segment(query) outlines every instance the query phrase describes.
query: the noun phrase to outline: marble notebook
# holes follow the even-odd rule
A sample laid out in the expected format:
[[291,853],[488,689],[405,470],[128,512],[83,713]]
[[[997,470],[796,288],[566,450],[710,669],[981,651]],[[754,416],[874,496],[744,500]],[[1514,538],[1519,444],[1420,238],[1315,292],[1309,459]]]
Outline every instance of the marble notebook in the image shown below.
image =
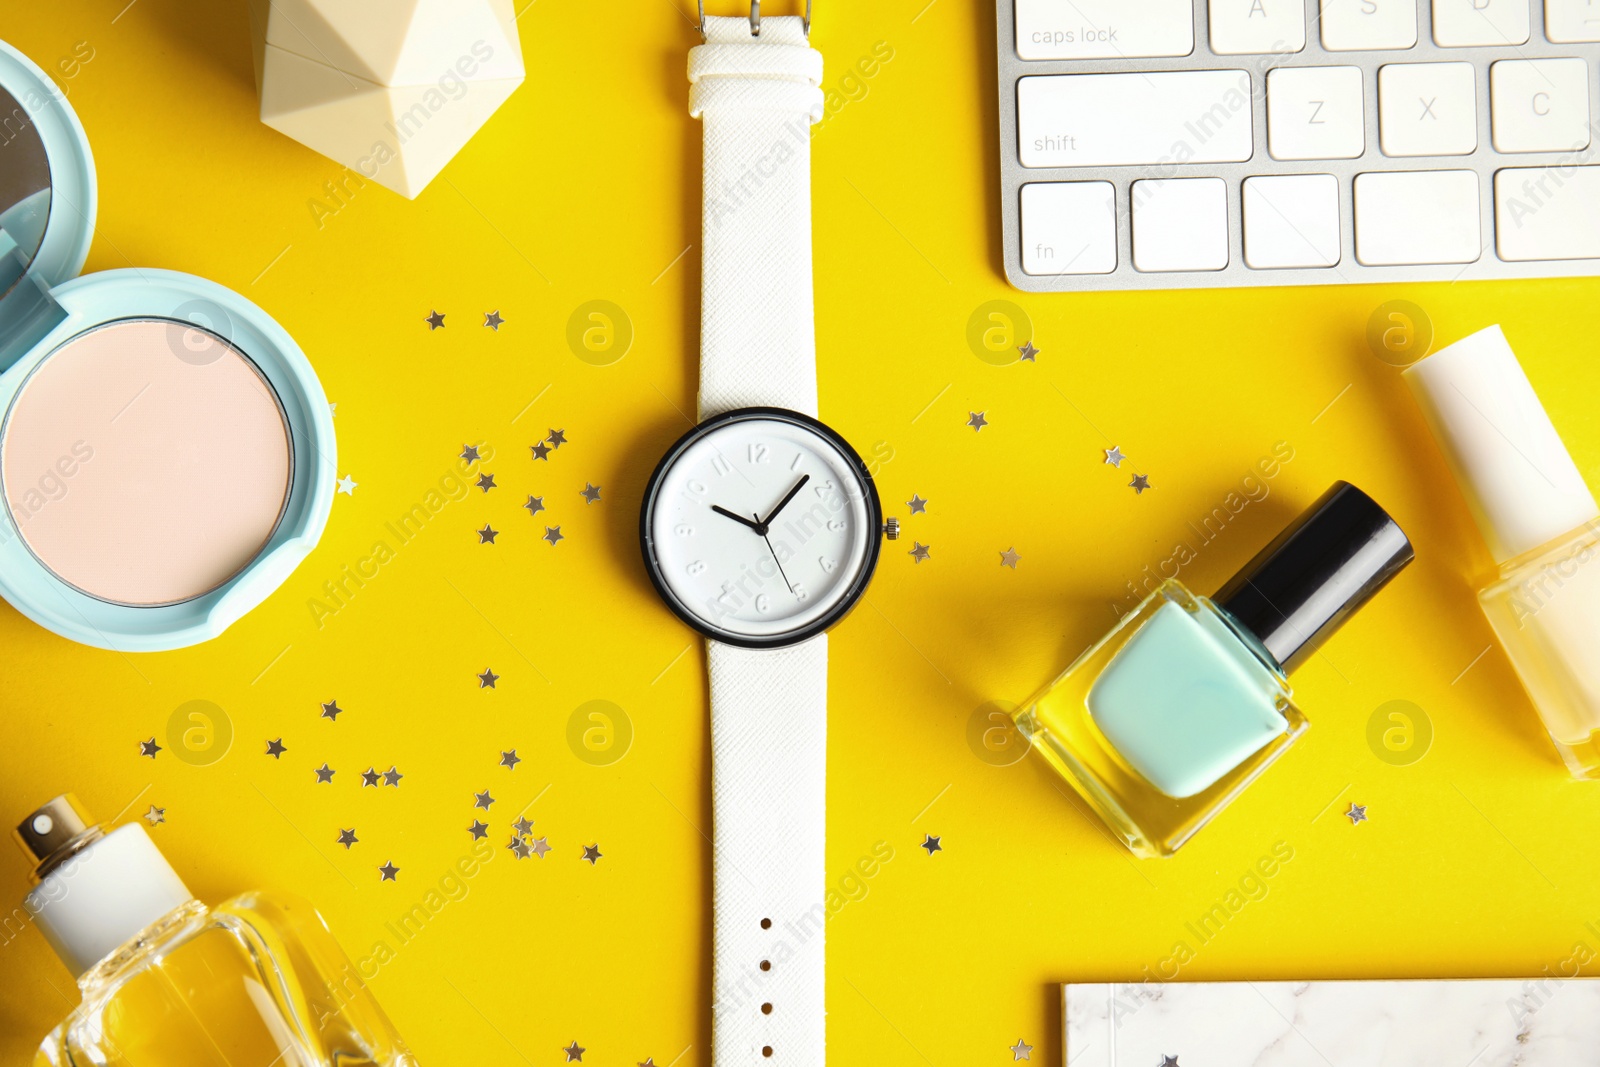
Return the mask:
[[1088,984],[1063,985],[1065,1063],[1070,1067],[1556,1067],[1600,1062],[1600,980],[1541,978],[1536,979]]

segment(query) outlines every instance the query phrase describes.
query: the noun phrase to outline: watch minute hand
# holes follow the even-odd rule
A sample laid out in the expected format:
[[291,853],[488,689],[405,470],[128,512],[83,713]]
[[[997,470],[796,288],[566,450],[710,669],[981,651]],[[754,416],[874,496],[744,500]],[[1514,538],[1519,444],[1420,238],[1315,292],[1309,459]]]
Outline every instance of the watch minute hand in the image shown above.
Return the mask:
[[805,474],[799,480],[773,509],[769,516],[763,521],[763,525],[768,525],[785,507],[809,480],[810,474]]

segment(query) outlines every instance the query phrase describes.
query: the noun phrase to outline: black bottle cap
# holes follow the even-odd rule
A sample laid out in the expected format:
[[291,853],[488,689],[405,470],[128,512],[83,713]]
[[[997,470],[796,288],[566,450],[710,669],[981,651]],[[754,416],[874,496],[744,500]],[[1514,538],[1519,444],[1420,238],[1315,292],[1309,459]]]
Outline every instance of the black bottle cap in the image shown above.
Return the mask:
[[1357,487],[1342,481],[1336,483],[1259,553],[1211,599],[1256,636],[1287,674],[1305,660],[1355,612],[1414,558],[1414,550],[1402,530],[1381,507]]

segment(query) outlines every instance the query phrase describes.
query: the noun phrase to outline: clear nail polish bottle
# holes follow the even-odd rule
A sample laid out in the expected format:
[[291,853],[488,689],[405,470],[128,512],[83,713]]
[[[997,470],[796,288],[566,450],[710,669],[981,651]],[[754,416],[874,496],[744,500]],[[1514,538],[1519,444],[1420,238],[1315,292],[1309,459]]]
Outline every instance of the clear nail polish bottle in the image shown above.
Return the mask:
[[1210,598],[1194,593],[1177,580],[1168,580],[1014,714],[1019,729],[1135,854],[1169,856],[1224,808],[1307,728],[1309,722],[1294,701],[1287,676],[1414,557],[1409,541],[1387,513],[1358,488],[1339,481]]
[[1463,339],[1412,365],[1404,373],[1463,491],[1499,573],[1479,591],[1480,603],[1564,761],[1575,778],[1600,778],[1600,510],[1498,325]]
[[213,909],[194,899],[140,824],[129,824],[108,832],[93,823],[71,795],[64,794],[28,815],[14,835],[35,866],[24,909],[78,981],[82,1002],[41,1044],[34,1067],[95,1064],[104,1067],[215,1065],[275,1067],[414,1067],[415,1061],[350,962],[309,903],[283,895],[247,892]]

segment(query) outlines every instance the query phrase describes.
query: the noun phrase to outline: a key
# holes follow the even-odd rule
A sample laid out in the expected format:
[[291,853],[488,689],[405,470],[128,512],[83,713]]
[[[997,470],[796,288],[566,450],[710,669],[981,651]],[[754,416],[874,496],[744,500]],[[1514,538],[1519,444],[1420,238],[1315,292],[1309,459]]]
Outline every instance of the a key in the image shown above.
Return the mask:
[[1115,189],[1110,182],[1083,182],[1033,183],[1022,186],[1020,205],[1023,272],[1032,275],[1092,274],[1113,272],[1117,263],[1116,240]]
[[1193,0],[1015,0],[1016,53],[1023,60],[1165,57],[1186,56],[1193,50]]
[[1211,51],[1217,54],[1278,54],[1295,53],[1304,49],[1306,41],[1305,8],[1303,0],[1209,0],[1208,10]]
[[1267,81],[1268,147],[1274,159],[1292,160],[1353,158],[1361,155],[1365,145],[1363,84],[1361,68],[1350,66],[1331,67],[1281,67],[1270,71]]
[[1354,217],[1357,260],[1366,266],[1470,263],[1478,260],[1482,252],[1478,175],[1470,170],[1362,173],[1354,181]]
[[1600,258],[1600,165],[1557,169],[1547,168],[1509,168],[1498,171],[1495,180],[1496,240],[1499,257],[1507,261]]
[[1241,70],[1196,71],[1036,76],[1023,78],[1017,84],[1019,157],[1024,167],[1062,167],[1112,165],[1146,165],[1177,162],[1238,162],[1251,158],[1253,146],[1249,73]]
[[1507,46],[1526,44],[1530,35],[1529,0],[1432,0],[1434,40],[1441,47]]
[[1416,46],[1418,35],[1417,0],[1321,0],[1321,36],[1324,48],[1331,51],[1407,49]]
[[1136,270],[1149,272],[1221,270],[1229,261],[1226,183],[1219,177],[1138,180],[1130,187],[1133,259]]
[[1252,269],[1295,268],[1323,268],[1335,266],[1341,259],[1337,178],[1329,174],[1281,176],[1256,176],[1245,179],[1243,186],[1244,259]]
[[1380,142],[1383,153],[1391,157],[1470,154],[1477,148],[1475,70],[1469,62],[1389,64],[1379,69]]
[[1600,0],[1545,0],[1545,13],[1546,35],[1550,41],[1558,43],[1576,43],[1600,41]]
[[1493,142],[1496,150],[1504,153],[1576,150],[1589,145],[1588,66],[1582,58],[1529,60],[1501,60],[1490,67]]

